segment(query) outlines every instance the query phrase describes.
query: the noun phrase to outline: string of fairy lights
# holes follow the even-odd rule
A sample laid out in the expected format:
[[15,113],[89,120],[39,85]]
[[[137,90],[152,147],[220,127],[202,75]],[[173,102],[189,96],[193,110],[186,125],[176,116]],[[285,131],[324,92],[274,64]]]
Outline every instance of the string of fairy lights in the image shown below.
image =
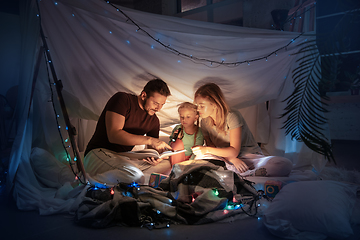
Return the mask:
[[[69,149],[71,148],[71,144],[69,144],[69,138],[64,139],[62,132],[61,124],[59,122],[60,114],[57,112],[54,99],[54,93],[52,87],[56,85],[56,83],[51,81],[48,65],[49,64],[52,64],[52,61],[48,58],[47,54],[44,53],[44,58],[46,59],[47,65],[46,63],[47,76],[49,84],[49,86],[51,94],[51,98],[50,103],[51,101],[52,105],[54,111],[56,124],[57,124],[57,128],[61,141],[61,143],[65,152],[65,156],[71,170],[75,176],[75,180],[79,180],[80,183],[85,184],[79,175],[79,172],[74,169],[74,165],[77,160],[76,156],[72,157],[68,150]],[[67,132],[68,130],[68,126],[66,126],[65,128]],[[49,49],[45,49],[45,51],[49,51]]]
[[290,44],[292,44],[300,37],[305,33],[303,32],[299,33],[297,36],[292,39],[285,45],[263,56],[255,58],[238,61],[227,62],[223,59],[219,60],[208,59],[194,56],[194,55],[182,52],[168,44],[164,43],[160,39],[155,37],[137,23],[118,7],[109,1],[107,0],[103,0],[108,4],[115,8],[117,12],[121,13],[126,19],[126,22],[130,22],[137,27],[136,32],[142,32],[146,35],[151,39],[159,44],[167,50],[179,56],[190,60],[194,62],[201,63],[205,63],[205,65],[212,68],[222,66],[232,67],[236,67],[245,64],[250,65],[250,63],[263,60],[268,61],[268,58],[272,56],[277,56],[280,51],[287,48]]
[[[72,141],[69,141],[70,136],[69,129],[69,125],[65,127],[69,137],[65,139],[63,137],[61,125],[59,121],[61,115],[57,112],[54,99],[54,93],[52,87],[54,86],[58,88],[62,89],[62,81],[57,79],[53,63],[51,58],[50,51],[47,44],[45,36],[42,29],[41,22],[40,9],[37,1],[38,12],[37,16],[40,20],[39,22],[40,26],[40,33],[43,41],[44,57],[46,63],[46,69],[47,77],[51,94],[50,97],[51,97],[50,101],[52,105],[55,116],[55,120],[57,125],[57,129],[61,140],[62,147],[64,148],[66,160],[69,165],[71,170],[75,176],[74,181],[78,181],[82,184],[89,184],[82,180],[80,175],[81,169],[75,170],[74,166],[77,160],[77,154],[75,148],[73,145]],[[73,158],[68,150],[68,149],[72,148],[74,155]],[[50,72],[52,72],[53,80],[51,82]],[[85,179],[84,174],[86,173],[82,173],[83,178]],[[65,115],[64,111],[62,115]],[[71,131],[75,131],[72,128]],[[66,123],[65,116],[64,118]]]
[[300,18],[301,19],[306,13],[310,11],[316,7],[316,3],[315,1],[312,3],[313,5],[309,7],[301,13],[299,14],[296,13],[300,10],[299,9],[303,7],[304,3],[300,4],[294,12],[289,16],[287,18],[284,23],[284,24],[288,22],[290,22],[290,25],[294,24],[292,22],[298,18]]

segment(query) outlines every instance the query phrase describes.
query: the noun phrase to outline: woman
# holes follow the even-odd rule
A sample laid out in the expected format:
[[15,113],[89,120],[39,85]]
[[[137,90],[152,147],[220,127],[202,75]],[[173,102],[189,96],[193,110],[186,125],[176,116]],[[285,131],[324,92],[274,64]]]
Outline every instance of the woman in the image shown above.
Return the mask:
[[254,138],[240,112],[235,110],[230,109],[226,102],[223,94],[219,86],[213,83],[207,83],[196,90],[195,95],[195,102],[198,106],[198,110],[201,118],[201,127],[206,144],[206,146],[198,146],[191,148],[197,159],[201,158],[205,155],[214,155],[220,157],[225,161],[227,168],[236,172],[244,176],[254,175],[259,176],[288,176],[292,168],[292,162],[286,158],[275,156],[264,156],[260,148]]

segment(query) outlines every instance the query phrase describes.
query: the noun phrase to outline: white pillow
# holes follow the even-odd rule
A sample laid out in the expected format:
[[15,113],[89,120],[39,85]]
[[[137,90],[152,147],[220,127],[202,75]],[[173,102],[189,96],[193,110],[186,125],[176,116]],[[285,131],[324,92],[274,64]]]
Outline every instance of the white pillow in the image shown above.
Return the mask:
[[334,181],[301,181],[288,184],[284,186],[264,212],[264,223],[271,233],[277,236],[290,239],[325,239],[327,236],[340,239],[348,237],[353,234],[350,221],[356,198],[357,187],[352,185]]
[[72,182],[76,179],[69,167],[59,161],[49,152],[41,148],[36,147],[31,150],[30,159],[31,165],[36,176],[39,181],[47,187],[58,188],[62,187],[66,182]]

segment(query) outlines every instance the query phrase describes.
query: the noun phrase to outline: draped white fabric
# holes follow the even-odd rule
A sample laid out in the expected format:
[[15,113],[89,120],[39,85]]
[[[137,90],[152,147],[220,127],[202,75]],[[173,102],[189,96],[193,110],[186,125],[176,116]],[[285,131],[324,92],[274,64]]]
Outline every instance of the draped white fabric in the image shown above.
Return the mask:
[[[265,149],[269,154],[289,157],[296,166],[315,167],[319,172],[325,160],[307,148],[304,144],[291,140],[281,128],[284,119],[277,119],[287,104],[282,102],[293,90],[291,72],[296,66],[296,59],[301,56],[291,54],[298,50],[297,44],[312,38],[310,34],[304,34],[297,39],[298,33],[245,28],[190,20],[135,11],[118,7],[132,19],[127,19],[122,13],[112,6],[101,0],[48,0],[39,2],[41,22],[57,76],[63,83],[63,93],[70,117],[78,132],[77,139],[80,151],[84,151],[87,143],[93,133],[96,121],[108,99],[117,91],[124,91],[139,94],[147,80],[155,76],[167,82],[172,94],[163,108],[158,114],[161,122],[161,130],[165,133],[172,131],[171,126],[178,123],[177,104],[186,101],[192,101],[194,92],[198,86],[207,81],[215,82],[221,87],[231,107],[238,109],[242,112],[257,140],[265,144]],[[25,173],[33,170],[27,165],[16,176],[17,167],[28,161],[31,147],[40,147],[47,150],[61,162],[66,163],[66,156],[58,130],[59,124],[64,140],[67,136],[55,95],[53,103],[58,113],[54,113],[48,78],[51,74],[43,59],[34,93],[33,108],[34,112],[28,119],[26,114],[19,115],[18,141],[32,142],[32,146],[17,144],[14,148],[11,160],[9,174],[10,184],[14,184],[14,192],[19,208],[40,208],[39,195],[31,200],[18,192],[26,188],[41,193],[34,177],[27,177]],[[33,69],[25,72],[24,82],[19,85],[27,94],[21,96],[26,107],[30,105],[31,81]],[[33,58],[26,61],[24,68],[34,68],[37,47],[35,43],[26,53]],[[44,214],[64,211],[69,203],[65,201],[47,213],[44,209]],[[24,35],[36,42],[41,39],[38,31],[29,31]],[[249,63],[227,66],[216,62],[225,63],[249,61]],[[34,123],[33,132],[26,132],[29,121]],[[160,42],[177,50],[180,54],[167,50]],[[32,10],[30,16],[24,15],[29,19],[34,18],[36,11]],[[265,101],[270,101],[269,112],[265,106]],[[30,22],[32,28],[36,28],[38,23]],[[194,58],[206,59],[210,61],[198,61]],[[258,61],[251,60],[268,56]],[[292,39],[296,40],[284,48]],[[132,21],[139,25],[141,29],[134,25]],[[183,54],[194,57],[187,58]]]

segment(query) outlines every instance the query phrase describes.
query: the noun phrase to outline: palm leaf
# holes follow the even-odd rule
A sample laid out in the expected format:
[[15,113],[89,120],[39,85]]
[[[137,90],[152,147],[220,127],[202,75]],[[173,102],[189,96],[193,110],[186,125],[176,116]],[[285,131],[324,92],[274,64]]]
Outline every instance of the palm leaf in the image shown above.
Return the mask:
[[[339,61],[342,55],[340,50],[343,44],[343,36],[350,31],[354,31],[351,27],[351,23],[347,24],[348,28],[341,28],[340,21],[346,21],[349,15],[352,23],[360,20],[360,11],[348,11],[343,17],[330,33],[322,36],[317,35],[317,40],[305,41],[297,45],[299,50],[294,54],[300,56],[297,60],[298,65],[292,72],[294,87],[292,94],[282,101],[288,102],[283,114],[279,118],[286,118],[282,127],[285,131],[286,135],[290,135],[292,139],[303,142],[312,150],[323,155],[330,161],[335,161],[332,151],[331,145],[323,133],[323,125],[327,123],[327,119],[322,114],[328,111],[324,108],[328,105],[321,100],[329,98],[325,96],[321,96],[319,89],[319,84],[325,86],[333,83],[338,70],[332,63]],[[328,53],[321,57],[318,50],[318,44],[322,44]],[[342,34],[336,34],[340,29]]]
[[299,44],[300,50],[295,54],[303,54],[303,56],[297,59],[298,66],[292,71],[294,90],[292,94],[284,100],[287,104],[285,111],[280,117],[282,118],[287,117],[282,128],[286,129],[285,134],[288,135],[290,134],[291,138],[304,143],[312,150],[324,156],[330,161],[335,161],[333,155],[331,147],[328,140],[323,133],[323,125],[327,123],[327,119],[322,114],[327,111],[323,106],[321,102],[320,93],[318,87],[318,83],[321,78],[321,59],[314,40]]

